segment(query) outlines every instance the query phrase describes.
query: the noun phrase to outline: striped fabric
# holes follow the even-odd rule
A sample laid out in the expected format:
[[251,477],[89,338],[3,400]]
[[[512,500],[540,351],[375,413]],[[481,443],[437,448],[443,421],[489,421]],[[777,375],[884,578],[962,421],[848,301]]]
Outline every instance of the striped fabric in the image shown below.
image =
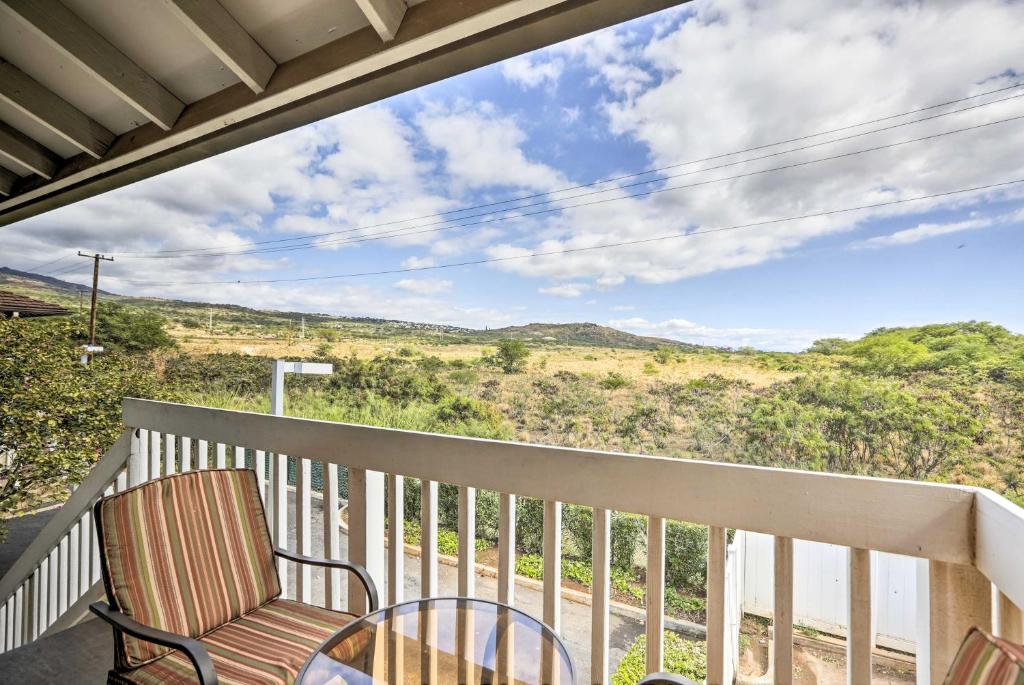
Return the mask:
[[992,636],[977,628],[973,628],[966,637],[945,680],[945,685],[1024,685],[1024,646],[1017,645]]
[[[156,480],[103,500],[101,507],[104,558],[114,607],[143,624],[181,635],[199,637],[258,608],[280,594],[280,587],[254,471],[243,469],[193,471]],[[115,660],[119,670],[135,667],[168,653],[170,649],[122,635],[115,646]]]
[[[200,640],[208,650],[220,683],[224,685],[292,685],[299,669],[324,639],[357,617],[283,599],[276,599],[241,618],[212,632]],[[164,657],[127,673],[111,673],[107,683],[141,685],[196,685],[198,680],[191,662],[182,653],[175,651]]]

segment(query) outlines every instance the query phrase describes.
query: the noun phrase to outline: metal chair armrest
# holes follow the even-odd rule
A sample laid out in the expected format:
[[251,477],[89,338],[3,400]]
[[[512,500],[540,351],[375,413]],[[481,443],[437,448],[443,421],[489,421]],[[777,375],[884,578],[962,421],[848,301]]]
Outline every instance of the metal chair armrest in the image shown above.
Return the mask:
[[639,682],[638,685],[695,685],[690,679],[674,674],[661,672],[648,675]]
[[380,605],[378,591],[372,578],[363,566],[346,561],[311,557],[280,549],[274,549],[275,555],[294,562],[329,568],[345,569],[351,572],[360,580],[366,591],[368,598],[369,612],[377,611]]
[[165,631],[143,624],[112,608],[105,602],[97,601],[89,606],[90,611],[109,624],[116,630],[142,640],[182,651],[192,663],[196,671],[200,685],[218,685],[218,679],[211,659],[205,647],[197,640]]

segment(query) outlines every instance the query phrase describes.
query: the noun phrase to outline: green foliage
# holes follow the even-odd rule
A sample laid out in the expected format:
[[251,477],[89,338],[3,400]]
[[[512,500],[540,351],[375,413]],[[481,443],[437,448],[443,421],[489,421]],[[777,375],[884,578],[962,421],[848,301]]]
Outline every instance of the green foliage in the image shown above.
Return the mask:
[[[106,302],[99,302],[97,308],[97,344],[104,346],[105,350],[135,353],[175,347],[175,342],[165,330],[166,321],[160,316],[148,310]],[[82,332],[82,338],[86,338],[86,332]]]
[[654,351],[654,358],[657,363],[662,364],[667,364],[675,358],[676,352],[673,348],[667,347],[661,347]]
[[67,319],[0,319],[0,437],[0,454],[9,455],[0,466],[0,540],[3,534],[2,519],[40,502],[60,496],[60,490],[80,481],[106,449],[116,440],[122,429],[121,404],[124,396],[151,398],[160,396],[149,364],[116,352],[97,356],[89,367],[80,365],[74,341],[84,334],[84,328]]
[[665,605],[669,614],[674,616],[699,618],[706,610],[706,600],[702,597],[697,597],[682,595],[674,587],[666,587],[665,592]]
[[821,375],[798,377],[753,396],[743,411],[741,428],[747,453],[760,462],[835,472],[869,474],[921,479],[935,474],[963,455],[983,431],[983,417],[979,415],[979,408],[945,391],[902,385],[898,380],[841,375],[834,377]]
[[165,358],[163,366],[163,378],[170,385],[186,392],[210,394],[221,392],[231,395],[245,397],[256,395],[265,396],[269,394],[271,362],[268,358],[245,355],[235,353],[225,354],[218,353],[205,355],[173,354]]
[[626,377],[619,373],[614,371],[610,371],[605,378],[600,381],[598,385],[607,390],[616,390],[629,386],[630,382]]
[[706,526],[677,521],[667,521],[665,537],[665,562],[666,584],[670,587],[693,592],[703,592],[706,585],[706,568],[708,537],[708,530]]
[[530,354],[530,350],[525,343],[519,340],[507,339],[503,339],[498,342],[496,352],[494,356],[495,362],[506,374],[510,374],[522,372],[525,367],[525,363]]
[[623,572],[632,572],[637,553],[646,546],[646,521],[645,517],[627,513],[616,512],[612,513],[611,529],[611,566]]
[[[685,640],[675,633],[668,631],[664,631],[664,671],[684,676],[696,682],[701,682],[706,678],[707,662],[706,643]],[[612,676],[612,685],[635,685],[646,676],[646,636],[641,635],[633,643],[626,652]]]
[[664,439],[671,431],[671,427],[658,407],[638,400],[627,414],[619,422],[618,435],[625,439],[642,454],[664,446]]
[[621,569],[612,567],[611,572],[611,586],[615,591],[633,598],[636,602],[642,602],[645,595],[645,591],[643,587],[637,584],[638,579],[634,573],[624,571]]
[[516,574],[526,577],[539,580],[543,578],[543,558],[537,554],[523,554],[518,557],[516,561],[515,570]]

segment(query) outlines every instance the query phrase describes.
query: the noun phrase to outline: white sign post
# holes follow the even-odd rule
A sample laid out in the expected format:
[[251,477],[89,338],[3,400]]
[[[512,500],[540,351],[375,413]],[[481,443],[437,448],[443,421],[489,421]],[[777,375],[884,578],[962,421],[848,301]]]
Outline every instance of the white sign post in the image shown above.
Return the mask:
[[[288,456],[273,454],[271,466],[271,496],[267,498],[267,506],[273,540],[276,547],[283,549],[288,548],[288,504],[287,500]],[[333,373],[333,365],[324,363],[295,362],[276,360],[272,362],[271,395],[271,414],[284,416],[284,386],[285,374],[290,373],[314,375],[327,375]],[[303,459],[296,475],[298,487],[296,491],[297,548],[300,554],[309,555],[311,539],[310,522],[310,505],[311,473],[309,459]],[[301,564],[298,570],[302,575],[297,586],[305,593],[309,592],[310,584],[309,565]],[[279,574],[287,594],[287,563],[279,557],[278,562]]]

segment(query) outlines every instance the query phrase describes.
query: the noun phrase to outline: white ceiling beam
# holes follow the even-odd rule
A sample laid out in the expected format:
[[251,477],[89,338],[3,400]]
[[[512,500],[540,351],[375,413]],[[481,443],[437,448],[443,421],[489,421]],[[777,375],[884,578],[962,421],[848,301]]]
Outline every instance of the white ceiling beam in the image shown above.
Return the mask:
[[0,166],[0,195],[9,196],[12,194],[14,185],[18,178],[16,174]]
[[30,170],[48,180],[52,178],[57,169],[57,158],[48,150],[44,147],[15,129],[0,122],[0,161],[9,160]]
[[80,18],[56,0],[0,0],[0,8],[18,19],[65,56],[88,72],[107,88],[162,129],[169,130],[186,106],[164,87]]
[[250,89],[257,93],[262,93],[278,65],[220,3],[215,0],[164,0],[166,4],[201,42]]
[[371,25],[385,43],[394,39],[403,20],[407,7],[404,0],[356,0],[356,3]]
[[0,101],[8,104],[51,132],[97,159],[101,158],[115,138],[114,134],[23,72],[12,64],[0,59]]

